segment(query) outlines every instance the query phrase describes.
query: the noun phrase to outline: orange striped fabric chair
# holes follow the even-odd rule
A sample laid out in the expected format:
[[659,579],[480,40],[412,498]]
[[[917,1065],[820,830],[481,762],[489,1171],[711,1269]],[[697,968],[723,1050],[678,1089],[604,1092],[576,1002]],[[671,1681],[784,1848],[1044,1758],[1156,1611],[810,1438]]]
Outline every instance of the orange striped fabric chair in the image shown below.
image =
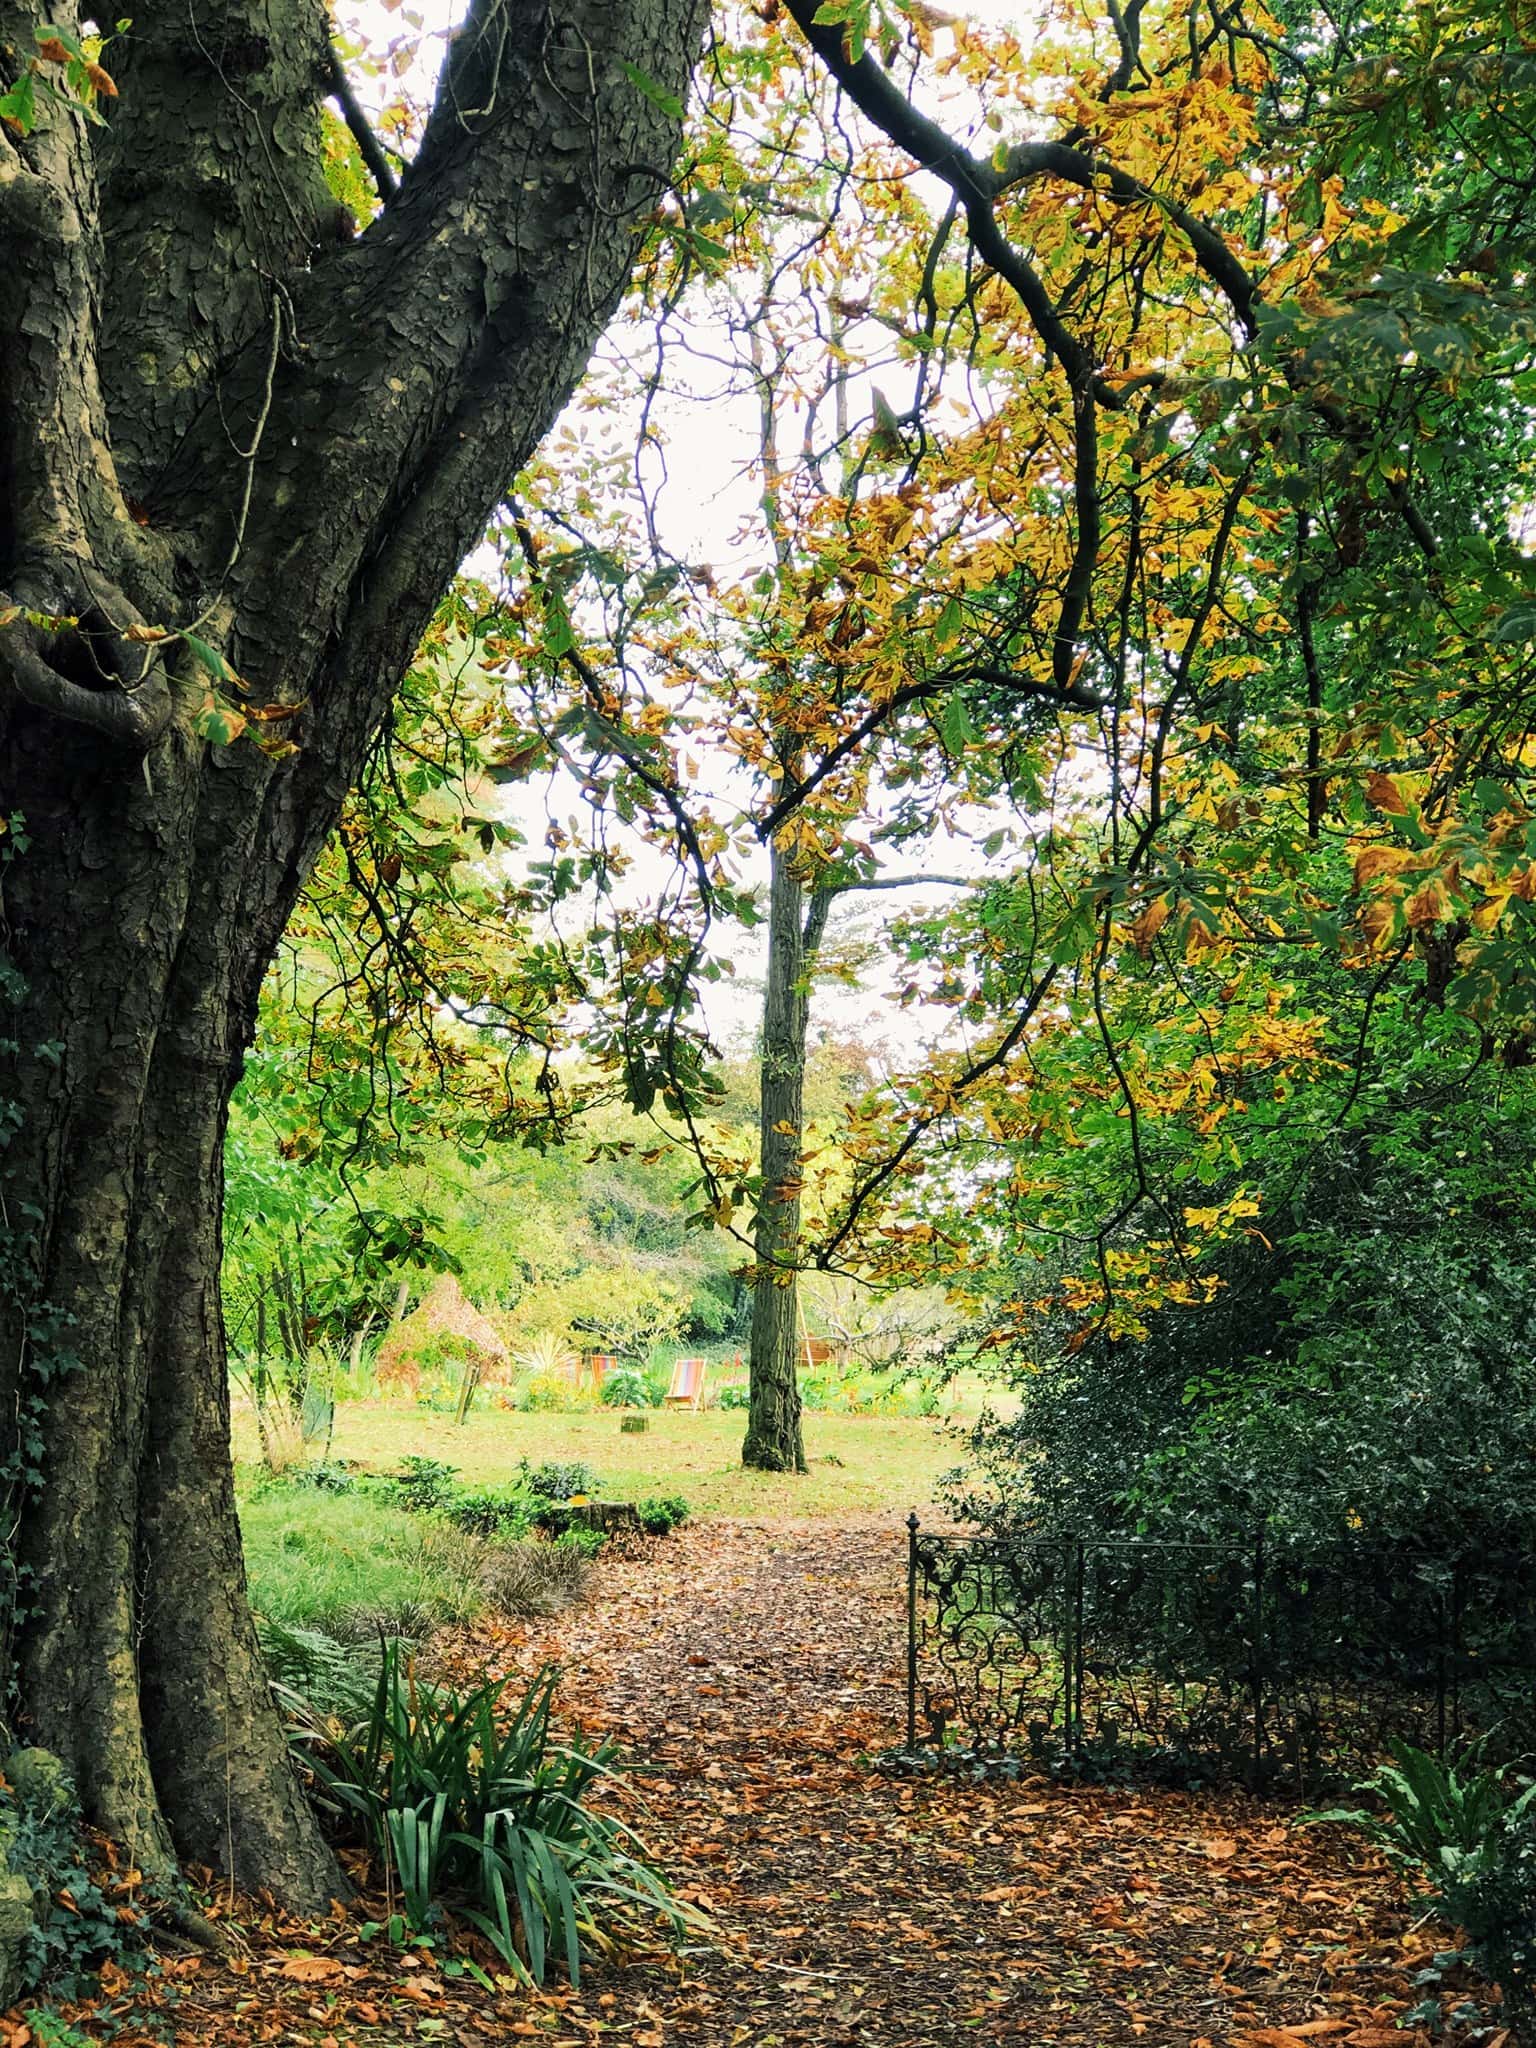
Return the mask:
[[665,1403],[667,1408],[684,1408],[697,1413],[703,1405],[706,1360],[698,1356],[683,1356],[674,1362],[671,1382]]

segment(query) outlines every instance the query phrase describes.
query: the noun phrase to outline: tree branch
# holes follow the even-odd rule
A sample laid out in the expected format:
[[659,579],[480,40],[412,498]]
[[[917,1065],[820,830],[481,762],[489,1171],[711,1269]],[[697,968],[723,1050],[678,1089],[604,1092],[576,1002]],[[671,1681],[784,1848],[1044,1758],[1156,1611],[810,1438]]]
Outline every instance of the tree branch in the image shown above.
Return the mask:
[[909,888],[940,887],[968,888],[978,885],[980,878],[943,874],[915,874],[909,875],[869,878],[827,883],[819,886],[829,895]]
[[[952,1112],[947,1108],[923,1112],[910,1120],[901,1139],[883,1161],[856,1184],[835,1230],[823,1241],[815,1260],[819,1270],[830,1267],[838,1251],[854,1231],[861,1213],[882,1189],[900,1174],[906,1161],[942,1117]],[[963,1095],[988,1074],[1005,1066],[1062,972],[1057,965],[1046,968],[1030,988],[1009,1027],[991,1051],[967,1064],[952,1085],[951,1101]]]
[[332,44],[330,51],[330,77],[331,93],[383,200],[387,204],[398,192],[399,180],[384,148],[353,91],[340,55]]
[[1119,204],[1143,204],[1160,210],[1183,233],[1199,266],[1226,297],[1248,337],[1256,331],[1256,286],[1217,230],[1176,202],[1104,159],[1064,144],[1048,143],[1014,145],[1000,171],[978,166],[991,180],[997,197],[1014,185],[1045,175],[1104,193]]
[[1016,289],[1042,339],[1060,358],[1070,378],[1084,355],[1067,329],[1027,260],[1004,238],[991,210],[996,200],[1013,185],[1046,172],[1078,185],[1105,190],[1120,203],[1139,202],[1159,207],[1187,238],[1199,264],[1226,294],[1247,331],[1252,332],[1254,285],[1217,232],[1179,205],[1109,163],[1061,143],[1020,144],[1011,150],[1001,171],[975,157],[935,122],[915,108],[870,54],[850,63],[840,27],[816,22],[816,0],[787,0],[787,10],[850,99],[896,144],[946,183],[965,208],[978,253]]
[[180,4],[134,9],[132,25],[115,47],[113,68],[122,92],[101,146],[100,192],[106,268],[102,307],[102,374],[113,425],[112,445],[130,494],[146,506],[155,501],[159,481],[187,435],[202,428],[222,455],[226,428],[246,440],[248,422],[219,404],[217,386],[253,335],[265,336],[274,282],[302,277],[325,245],[335,246],[338,206],[324,178],[321,111],[331,32],[322,0],[180,0]]
[[845,737],[830,748],[810,773],[793,781],[760,821],[757,830],[760,841],[770,837],[799,804],[898,710],[967,681],[989,682],[1036,698],[1045,704],[1097,712],[1106,708],[1103,700],[1070,680],[1066,685],[1048,684],[1001,668],[977,665],[960,667],[903,686],[882,703],[872,708]]
[[[126,748],[146,753],[169,725],[172,706],[170,688],[158,659],[147,657],[144,678],[132,689],[110,686],[92,689],[71,679],[44,659],[35,629],[18,621],[0,631],[0,679],[9,684],[18,697],[34,708],[85,727]],[[0,592],[0,612],[6,608],[6,595]]]
[[[449,579],[583,369],[592,340],[623,291],[635,250],[630,173],[614,167],[671,160],[679,122],[631,81],[638,70],[670,92],[685,90],[703,0],[658,0],[617,10],[599,0],[514,10],[499,0],[475,0],[451,50],[420,151],[404,171],[396,197],[356,241],[292,284],[299,348],[282,366],[266,459],[267,516],[280,522],[286,563],[307,580],[322,577],[315,608],[361,629],[371,658],[382,636],[397,661],[401,604],[413,611]],[[279,643],[290,623],[264,592],[262,630]],[[257,399],[257,368],[248,351],[238,403],[243,418]],[[225,462],[210,424],[202,459]]]

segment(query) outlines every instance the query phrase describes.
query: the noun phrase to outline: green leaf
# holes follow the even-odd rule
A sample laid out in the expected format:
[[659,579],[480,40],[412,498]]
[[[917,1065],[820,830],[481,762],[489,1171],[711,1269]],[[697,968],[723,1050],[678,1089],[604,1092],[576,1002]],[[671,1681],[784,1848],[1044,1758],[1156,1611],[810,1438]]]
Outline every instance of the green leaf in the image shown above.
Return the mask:
[[576,638],[568,609],[562,595],[556,589],[546,588],[544,594],[545,620],[544,651],[552,659],[560,659],[572,652],[576,645]]
[[945,747],[951,754],[958,755],[974,744],[979,736],[970,715],[964,696],[958,693],[950,696],[943,714],[941,729]]
[[1507,608],[1495,624],[1492,638],[1499,643],[1526,643],[1536,638],[1536,599],[1527,598],[1518,601]]
[[78,39],[70,30],[54,25],[35,25],[33,32],[35,42],[40,48],[51,42],[57,42],[76,60],[85,62],[85,53]]
[[221,654],[209,644],[190,633],[183,633],[181,637],[188,650],[199,664],[216,682],[225,683],[236,679],[232,670]]
[[23,136],[29,135],[36,124],[34,74],[28,70],[10,91],[0,97],[0,119],[12,126]]
[[621,58],[618,66],[631,84],[672,120],[681,120],[684,112],[682,101],[633,64]]
[[714,275],[725,266],[729,257],[729,249],[726,245],[694,229],[688,229],[683,238],[689,252],[706,272]]
[[237,709],[209,692],[194,717],[193,728],[198,735],[215,745],[228,746],[246,729],[247,721]]

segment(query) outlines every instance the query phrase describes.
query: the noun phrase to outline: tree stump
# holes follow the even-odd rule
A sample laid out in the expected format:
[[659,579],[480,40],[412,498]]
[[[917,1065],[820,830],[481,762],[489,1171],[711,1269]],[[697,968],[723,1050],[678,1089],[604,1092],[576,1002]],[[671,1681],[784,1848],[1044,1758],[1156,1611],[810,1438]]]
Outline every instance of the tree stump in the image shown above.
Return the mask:
[[627,1502],[587,1501],[571,1506],[571,1525],[592,1529],[609,1536],[624,1532],[639,1532],[641,1527],[637,1507]]

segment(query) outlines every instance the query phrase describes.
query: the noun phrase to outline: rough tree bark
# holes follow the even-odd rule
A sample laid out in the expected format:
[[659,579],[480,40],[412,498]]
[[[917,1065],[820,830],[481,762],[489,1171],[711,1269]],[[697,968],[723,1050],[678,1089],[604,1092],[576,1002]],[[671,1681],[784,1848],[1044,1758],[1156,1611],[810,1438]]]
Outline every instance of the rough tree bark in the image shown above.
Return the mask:
[[809,981],[832,897],[826,890],[808,891],[784,850],[771,848],[769,932],[759,1087],[759,1168],[761,1191],[754,1221],[754,1277],[749,1363],[749,1417],[741,1458],[746,1466],[771,1471],[806,1472],[798,1378],[798,1262],[800,1249],[804,1082],[809,1011]]
[[[702,26],[703,0],[471,0],[417,156],[375,222],[350,240],[321,178],[320,103],[333,78],[320,0],[149,0],[110,55],[120,94],[102,131],[44,104],[34,133],[0,136],[0,619],[0,710],[0,814],[24,817],[29,847],[5,869],[2,938],[23,983],[5,1025],[3,1224],[31,1273],[0,1305],[0,1429],[40,1394],[43,1482],[29,1485],[17,1442],[0,1444],[10,1559],[23,1587],[3,1640],[14,1726],[68,1759],[91,1815],[152,1869],[189,1857],[311,1906],[338,1883],[283,1754],[247,1607],[233,1499],[219,1277],[222,1136],[264,969],[437,598],[573,386],[630,270],[636,231],[679,142],[669,97],[683,92]],[[134,637],[154,627],[192,630],[247,680],[255,704],[293,706],[281,761],[244,737],[216,747],[195,726],[209,681],[184,641]],[[26,70],[43,24],[80,27],[72,6],[0,0],[0,91]],[[65,1318],[79,1370],[44,1379],[35,1304]],[[40,626],[28,612],[78,618],[75,629]]]

